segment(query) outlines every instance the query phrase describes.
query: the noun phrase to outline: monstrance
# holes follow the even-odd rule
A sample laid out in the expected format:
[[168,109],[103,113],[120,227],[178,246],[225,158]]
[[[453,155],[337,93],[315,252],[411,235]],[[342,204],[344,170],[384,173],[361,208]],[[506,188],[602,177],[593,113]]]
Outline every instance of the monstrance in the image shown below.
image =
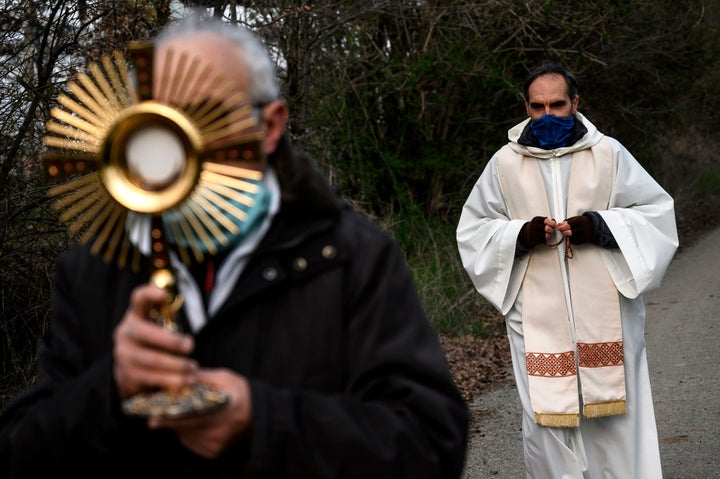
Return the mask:
[[[91,252],[102,256],[106,262],[116,261],[119,267],[139,270],[143,256],[149,257],[151,268],[150,282],[169,291],[169,300],[153,312],[152,318],[168,329],[178,330],[175,314],[182,305],[182,297],[177,291],[170,250],[175,250],[181,262],[202,261],[206,253],[214,254],[238,233],[238,224],[247,219],[246,208],[252,207],[264,166],[261,144],[262,128],[246,96],[233,81],[216,73],[201,60],[168,50],[157,66],[153,45],[136,42],[129,45],[130,65],[119,51],[103,57],[67,84],[67,93],[58,96],[58,105],[52,109],[44,142],[49,149],[43,160],[46,177],[58,183],[49,190],[62,221],[69,223],[69,233],[80,236],[80,243],[92,242]],[[199,384],[190,388],[144,392],[123,401],[123,410],[129,415],[175,417],[206,412],[222,406],[227,402],[227,394]],[[133,228],[142,223],[146,228]]]

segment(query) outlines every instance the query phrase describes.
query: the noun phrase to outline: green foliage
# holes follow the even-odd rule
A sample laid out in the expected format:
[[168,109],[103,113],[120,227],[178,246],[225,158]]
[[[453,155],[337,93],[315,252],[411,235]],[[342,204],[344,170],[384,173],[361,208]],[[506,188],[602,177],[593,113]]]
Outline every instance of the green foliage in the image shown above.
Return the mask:
[[714,167],[709,168],[707,172],[706,170],[698,182],[699,191],[701,195],[708,194],[720,194],[720,168],[718,165],[714,165]]
[[457,250],[454,225],[427,218],[418,207],[411,211],[406,211],[394,221],[388,221],[387,228],[395,237],[406,254],[407,261],[414,273],[421,298],[430,318],[441,333],[449,336],[472,335],[478,337],[485,337],[492,333],[492,324],[486,324],[485,319],[494,312],[492,307],[477,294],[461,264]]

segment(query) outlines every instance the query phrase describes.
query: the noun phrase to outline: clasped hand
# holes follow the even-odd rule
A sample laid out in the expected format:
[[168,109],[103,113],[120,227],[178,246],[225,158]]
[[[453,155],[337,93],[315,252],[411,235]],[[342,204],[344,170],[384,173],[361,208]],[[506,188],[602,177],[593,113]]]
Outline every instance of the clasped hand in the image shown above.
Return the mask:
[[546,243],[555,230],[559,231],[564,237],[569,237],[572,244],[577,245],[592,241],[594,234],[594,226],[590,217],[583,215],[569,218],[559,223],[552,218],[537,216],[524,224],[520,231],[518,238],[525,247],[531,248],[539,244]]
[[249,384],[243,376],[226,369],[203,369],[189,356],[194,349],[194,338],[190,335],[172,332],[149,320],[152,309],[166,300],[167,292],[153,285],[144,285],[135,289],[132,294],[129,308],[114,332],[114,367],[113,374],[120,398],[124,399],[145,390],[179,388],[199,383],[214,387],[228,394],[229,400],[225,407],[211,413],[181,418],[166,418],[150,417],[147,422],[148,427],[154,429],[164,428],[174,430],[182,444],[191,451],[205,458],[216,458],[231,445],[247,434],[251,424],[251,398]]

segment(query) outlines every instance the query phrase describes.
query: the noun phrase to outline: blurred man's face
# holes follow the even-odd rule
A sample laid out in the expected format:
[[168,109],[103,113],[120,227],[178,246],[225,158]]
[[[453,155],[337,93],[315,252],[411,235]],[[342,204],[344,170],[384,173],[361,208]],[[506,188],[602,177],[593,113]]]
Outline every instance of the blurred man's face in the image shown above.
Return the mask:
[[[162,81],[163,69],[168,62],[173,65],[177,65],[181,57],[185,57],[185,62],[200,60],[200,68],[209,67],[214,74],[232,82],[230,90],[218,87],[210,81],[195,83],[183,96],[190,101],[208,101],[213,103],[225,100],[237,93],[247,93],[250,77],[243,55],[233,41],[216,34],[205,32],[195,32],[169,39],[156,47],[154,69],[155,86],[181,81],[179,78],[169,78],[167,82]],[[287,119],[287,108],[283,101],[275,100],[263,106],[261,120],[264,133],[262,147],[264,154],[269,155],[274,152],[281,138]],[[160,92],[156,91],[153,98],[162,99]],[[247,98],[243,101],[248,104],[251,100]],[[226,140],[232,136],[222,139]],[[189,87],[186,82],[185,87]]]
[[550,114],[560,117],[568,117],[575,114],[579,100],[578,96],[572,101],[568,95],[566,82],[563,76],[559,74],[552,73],[538,76],[530,85],[528,89],[529,100],[525,104],[527,113],[533,121],[538,119],[546,114]]

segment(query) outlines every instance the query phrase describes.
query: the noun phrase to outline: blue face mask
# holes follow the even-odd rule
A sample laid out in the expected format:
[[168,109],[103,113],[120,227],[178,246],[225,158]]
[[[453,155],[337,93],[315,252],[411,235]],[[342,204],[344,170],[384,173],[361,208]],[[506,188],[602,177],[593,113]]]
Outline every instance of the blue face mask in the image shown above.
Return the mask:
[[[226,250],[242,241],[264,218],[269,208],[271,196],[269,189],[262,181],[244,179],[243,182],[252,184],[250,188],[237,189],[232,187],[227,187],[224,193],[217,193],[215,214],[221,218],[210,215],[206,218],[213,224],[209,227],[205,225],[204,230],[220,231],[225,238],[225,243],[218,241],[217,235],[207,234],[211,246],[206,245],[188,223],[188,211],[180,208],[163,213],[162,217],[168,241],[172,245],[176,244],[186,249],[197,248],[205,254]],[[200,223],[199,219],[195,218],[195,223]]]
[[553,149],[566,146],[567,142],[573,133],[575,124],[575,116],[563,117],[559,117],[549,114],[545,114],[540,118],[531,122],[530,126],[533,134],[542,148],[547,149]]

